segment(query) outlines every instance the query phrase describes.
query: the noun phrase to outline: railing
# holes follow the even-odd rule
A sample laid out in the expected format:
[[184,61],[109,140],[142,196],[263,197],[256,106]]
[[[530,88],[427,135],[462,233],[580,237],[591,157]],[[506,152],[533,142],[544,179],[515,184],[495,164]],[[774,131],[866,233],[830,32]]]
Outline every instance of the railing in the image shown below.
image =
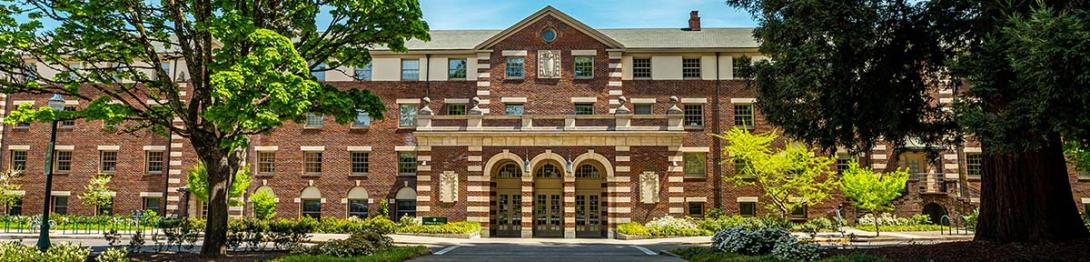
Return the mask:
[[[157,222],[143,219],[118,216],[114,217],[106,216],[85,217],[71,216],[62,216],[58,217],[53,217],[49,220],[51,233],[70,234],[101,234],[106,231],[115,231],[119,234],[133,234],[137,231],[155,230],[157,227]],[[42,221],[40,216],[0,216],[0,232],[7,233],[39,233]]]
[[918,173],[913,175],[910,184],[915,183],[920,193],[929,194],[945,194],[947,191],[944,174],[936,173]]
[[575,131],[682,131],[686,128],[682,122],[683,114],[640,115],[626,114],[596,115],[523,115],[519,116],[501,115],[422,115],[417,115],[417,124],[416,131],[429,131],[433,132],[452,131],[491,131],[514,132],[537,132],[548,131],[552,132]]

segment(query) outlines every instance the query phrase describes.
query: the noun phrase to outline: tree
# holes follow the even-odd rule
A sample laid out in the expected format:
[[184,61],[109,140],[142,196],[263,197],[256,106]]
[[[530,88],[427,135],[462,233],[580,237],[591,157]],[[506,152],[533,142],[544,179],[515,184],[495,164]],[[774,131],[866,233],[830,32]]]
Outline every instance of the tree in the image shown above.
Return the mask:
[[[867,151],[881,139],[897,147],[912,139],[934,148],[959,145],[966,135],[979,140],[983,148],[980,223],[976,231],[976,240],[1040,242],[1090,237],[1079,221],[1063,162],[1061,140],[1090,141],[1090,92],[1084,91],[1090,71],[1087,25],[1084,2],[1042,1],[1043,5],[1056,7],[1027,18],[1037,4],[1033,1],[918,1],[896,0],[862,1],[798,1],[728,0],[727,4],[749,10],[759,23],[753,34],[758,39],[760,52],[772,59],[756,64],[753,84],[760,99],[756,104],[768,119],[792,137],[819,146],[826,151],[841,146],[855,153]],[[956,95],[953,113],[943,109],[932,95],[947,91]]]
[[[189,191],[199,201],[207,203],[209,198],[207,185],[208,178],[207,169],[203,163],[199,163],[188,171],[186,179]],[[241,198],[254,179],[249,174],[248,165],[239,169],[231,181],[229,193],[228,205],[236,207],[244,205]]]
[[20,177],[21,173],[19,172],[9,170],[0,172],[0,205],[7,207],[9,207],[17,201],[22,198],[22,195],[15,193],[21,189],[21,185],[15,181]]
[[[855,160],[849,163],[848,170],[843,171],[840,180],[840,188],[846,199],[850,200],[852,205],[858,209],[874,214],[876,218],[878,217],[879,213],[892,210],[892,201],[901,196],[909,177],[908,169],[900,168],[893,172],[885,173],[875,173],[871,168],[861,168]],[[876,236],[880,234],[878,219],[875,219],[875,228]]]
[[99,208],[110,206],[113,202],[113,194],[108,185],[112,179],[112,176],[104,174],[100,174],[91,178],[85,188],[85,190],[78,195],[84,205],[88,207]]
[[775,212],[782,218],[786,218],[792,210],[818,204],[826,200],[834,189],[836,184],[836,178],[830,175],[834,160],[828,157],[815,155],[810,149],[799,143],[788,143],[784,148],[775,152],[771,144],[779,137],[775,133],[753,134],[743,129],[733,128],[726,133],[712,136],[728,141],[728,145],[724,146],[725,159],[735,162],[736,171],[725,179],[739,185],[756,186],[762,190],[770,203],[765,208]]
[[[280,126],[285,120],[302,121],[307,112],[334,116],[338,123],[347,124],[361,111],[379,120],[385,109],[381,101],[367,90],[352,89],[342,90],[317,82],[310,72],[365,65],[370,61],[369,49],[382,47],[394,51],[405,51],[405,42],[412,38],[428,41],[428,30],[417,0],[246,1],[204,0],[122,1],[28,0],[17,4],[5,0],[0,7],[0,73],[11,77],[0,79],[0,92],[42,94],[55,93],[89,102],[76,112],[53,114],[21,107],[4,120],[11,122],[31,120],[46,121],[62,118],[80,118],[103,121],[108,125],[124,123],[118,131],[130,133],[142,130],[177,135],[187,140],[208,171],[209,213],[201,255],[217,257],[226,253],[227,194],[230,177],[240,168],[248,136],[266,133]],[[188,75],[183,84],[173,80],[163,65],[184,66]],[[25,70],[28,61],[60,72],[57,77],[44,78],[35,70]],[[56,26],[44,27],[46,20]]]
[[271,189],[267,188],[258,189],[250,198],[250,200],[253,204],[254,214],[256,218],[264,220],[269,220],[276,216],[275,208],[276,204],[276,198]]

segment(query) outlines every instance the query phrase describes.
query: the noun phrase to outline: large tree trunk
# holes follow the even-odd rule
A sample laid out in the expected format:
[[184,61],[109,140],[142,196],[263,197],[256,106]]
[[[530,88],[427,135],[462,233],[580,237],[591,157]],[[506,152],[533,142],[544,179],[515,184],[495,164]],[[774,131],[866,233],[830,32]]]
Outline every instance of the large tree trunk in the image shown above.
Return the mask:
[[227,150],[214,149],[202,154],[198,148],[198,154],[205,165],[208,177],[208,206],[206,226],[200,255],[207,257],[218,257],[226,255],[226,241],[228,218],[228,194],[230,179],[237,170],[238,163],[233,163],[238,160],[228,156]]
[[981,241],[1012,242],[1049,242],[1071,240],[1090,236],[1081,221],[1073,197],[1059,135],[1052,134],[1048,145],[1033,151],[1010,153],[985,152],[982,158],[983,165],[980,214],[974,240]]

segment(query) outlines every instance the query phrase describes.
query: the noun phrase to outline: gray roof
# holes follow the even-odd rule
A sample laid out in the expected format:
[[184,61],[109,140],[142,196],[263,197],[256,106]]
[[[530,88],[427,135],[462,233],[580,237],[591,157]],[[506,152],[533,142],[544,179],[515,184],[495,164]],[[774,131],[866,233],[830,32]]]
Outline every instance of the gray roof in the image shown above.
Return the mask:
[[[602,33],[621,43],[627,48],[660,48],[664,49],[675,48],[757,48],[758,44],[752,36],[752,28],[704,28],[700,31],[691,31],[673,28],[636,28],[632,29],[597,29]],[[503,30],[432,30],[430,33],[431,41],[427,42],[415,39],[408,41],[405,46],[411,50],[464,50],[473,49],[480,44]]]

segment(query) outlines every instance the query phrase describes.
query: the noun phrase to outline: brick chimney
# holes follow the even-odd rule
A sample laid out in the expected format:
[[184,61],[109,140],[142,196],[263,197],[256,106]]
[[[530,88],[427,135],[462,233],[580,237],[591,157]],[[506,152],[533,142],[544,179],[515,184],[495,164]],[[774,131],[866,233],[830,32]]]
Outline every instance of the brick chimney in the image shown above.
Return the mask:
[[701,29],[701,25],[700,18],[698,12],[698,10],[692,10],[690,13],[689,26],[688,30],[693,31],[700,31]]

